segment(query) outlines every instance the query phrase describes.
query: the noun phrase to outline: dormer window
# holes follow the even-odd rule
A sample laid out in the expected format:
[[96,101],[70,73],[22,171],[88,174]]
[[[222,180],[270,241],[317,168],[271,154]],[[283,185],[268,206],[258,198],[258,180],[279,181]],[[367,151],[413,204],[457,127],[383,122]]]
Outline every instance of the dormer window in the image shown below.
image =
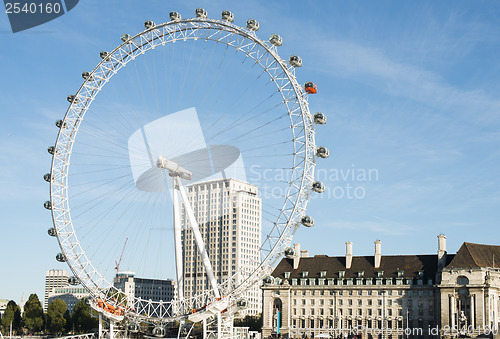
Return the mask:
[[403,270],[399,270],[397,273],[397,277],[400,278],[402,278],[404,274],[404,271]]
[[358,278],[360,278],[364,277],[364,271],[359,271],[358,274]]
[[345,276],[345,271],[339,271],[339,278],[344,278]]
[[321,271],[320,273],[320,277],[323,278],[327,277],[326,276],[326,273],[328,272],[325,271]]
[[377,277],[380,278],[384,277],[383,276],[384,271],[378,271],[377,273]]
[[308,271],[303,271],[302,273],[302,277],[304,277],[304,278],[308,277]]
[[423,270],[419,270],[418,273],[418,278],[423,278],[424,274],[424,271]]
[[289,279],[290,277],[290,272],[284,272],[284,277],[285,279]]

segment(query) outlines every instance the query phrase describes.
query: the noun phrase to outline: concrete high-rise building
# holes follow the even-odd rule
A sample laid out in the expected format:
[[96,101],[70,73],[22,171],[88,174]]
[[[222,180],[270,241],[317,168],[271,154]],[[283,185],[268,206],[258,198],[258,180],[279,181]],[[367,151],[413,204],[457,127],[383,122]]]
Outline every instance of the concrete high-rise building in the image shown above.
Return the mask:
[[[187,195],[197,221],[217,282],[221,284],[234,276],[237,285],[260,264],[261,224],[261,200],[258,196],[258,188],[243,181],[232,179],[218,179],[195,184],[187,187]],[[182,248],[184,261],[183,265],[184,277],[184,294],[186,298],[200,294],[211,288],[191,230],[184,204],[181,202]],[[257,315],[261,310],[262,300],[259,286],[255,286],[243,296],[248,300],[249,307],[241,314]]]
[[51,293],[54,288],[59,288],[68,287],[69,285],[68,279],[70,276],[68,272],[64,270],[59,270],[51,269],[53,270],[46,271],[45,284],[44,311],[47,311],[49,298],[49,293]]

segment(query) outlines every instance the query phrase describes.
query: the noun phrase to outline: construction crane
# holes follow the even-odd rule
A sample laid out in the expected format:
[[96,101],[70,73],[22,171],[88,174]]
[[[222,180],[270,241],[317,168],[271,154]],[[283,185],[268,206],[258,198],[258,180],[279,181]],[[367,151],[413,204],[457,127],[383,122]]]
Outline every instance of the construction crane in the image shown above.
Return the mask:
[[120,264],[121,264],[122,259],[126,244],[127,244],[128,239],[127,237],[123,247],[120,257],[118,261],[115,261],[115,265],[116,273],[118,274]]

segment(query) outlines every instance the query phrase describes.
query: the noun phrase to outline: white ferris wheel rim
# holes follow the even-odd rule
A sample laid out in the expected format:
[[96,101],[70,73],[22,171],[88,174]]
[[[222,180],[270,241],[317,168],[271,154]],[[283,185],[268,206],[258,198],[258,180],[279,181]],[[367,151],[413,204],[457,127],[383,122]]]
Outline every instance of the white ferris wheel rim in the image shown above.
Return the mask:
[[[70,212],[68,192],[68,181],[71,153],[81,121],[97,95],[104,86],[119,70],[136,57],[156,47],[172,42],[184,40],[217,41],[244,53],[262,67],[276,85],[282,97],[290,118],[294,147],[292,176],[282,208],[271,232],[265,236],[260,248],[269,252],[254,272],[238,286],[220,286],[226,297],[236,300],[247,289],[259,281],[268,273],[268,269],[280,258],[284,250],[290,243],[293,235],[298,226],[298,219],[304,215],[314,176],[315,158],[315,142],[312,116],[309,111],[306,94],[296,80],[294,67],[282,60],[278,54],[275,46],[258,38],[254,31],[242,28],[224,20],[216,20],[205,18],[195,18],[167,22],[142,31],[121,44],[106,56],[89,74],[75,95],[66,113],[56,141],[51,168],[50,191],[51,212],[58,241],[65,259],[73,273],[92,296],[116,304],[109,292],[113,287],[94,267],[81,246],[74,228]],[[140,310],[129,312],[132,317],[143,318],[175,318],[193,308],[198,298],[204,298],[208,296],[198,296],[180,302],[150,302],[145,316],[139,316]],[[109,287],[108,293],[103,292],[103,284]]]

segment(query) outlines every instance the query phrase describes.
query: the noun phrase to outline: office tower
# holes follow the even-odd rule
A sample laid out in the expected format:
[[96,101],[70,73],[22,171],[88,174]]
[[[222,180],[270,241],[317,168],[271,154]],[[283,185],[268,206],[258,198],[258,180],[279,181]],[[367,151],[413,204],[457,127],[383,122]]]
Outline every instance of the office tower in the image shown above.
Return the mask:
[[[196,218],[217,282],[220,284],[233,277],[237,285],[260,264],[261,224],[261,200],[258,196],[258,188],[245,182],[234,179],[218,179],[187,186],[187,195]],[[211,288],[191,230],[183,202],[181,204],[182,246],[184,262],[184,294],[186,298],[201,294]],[[257,315],[261,310],[261,292],[259,286],[255,286],[243,296],[249,301],[249,307],[240,314]]]
[[51,293],[54,288],[60,288],[69,286],[68,277],[69,279],[69,273],[63,270],[59,270],[51,269],[53,270],[46,271],[45,284],[44,311],[47,311],[49,298],[49,293]]

